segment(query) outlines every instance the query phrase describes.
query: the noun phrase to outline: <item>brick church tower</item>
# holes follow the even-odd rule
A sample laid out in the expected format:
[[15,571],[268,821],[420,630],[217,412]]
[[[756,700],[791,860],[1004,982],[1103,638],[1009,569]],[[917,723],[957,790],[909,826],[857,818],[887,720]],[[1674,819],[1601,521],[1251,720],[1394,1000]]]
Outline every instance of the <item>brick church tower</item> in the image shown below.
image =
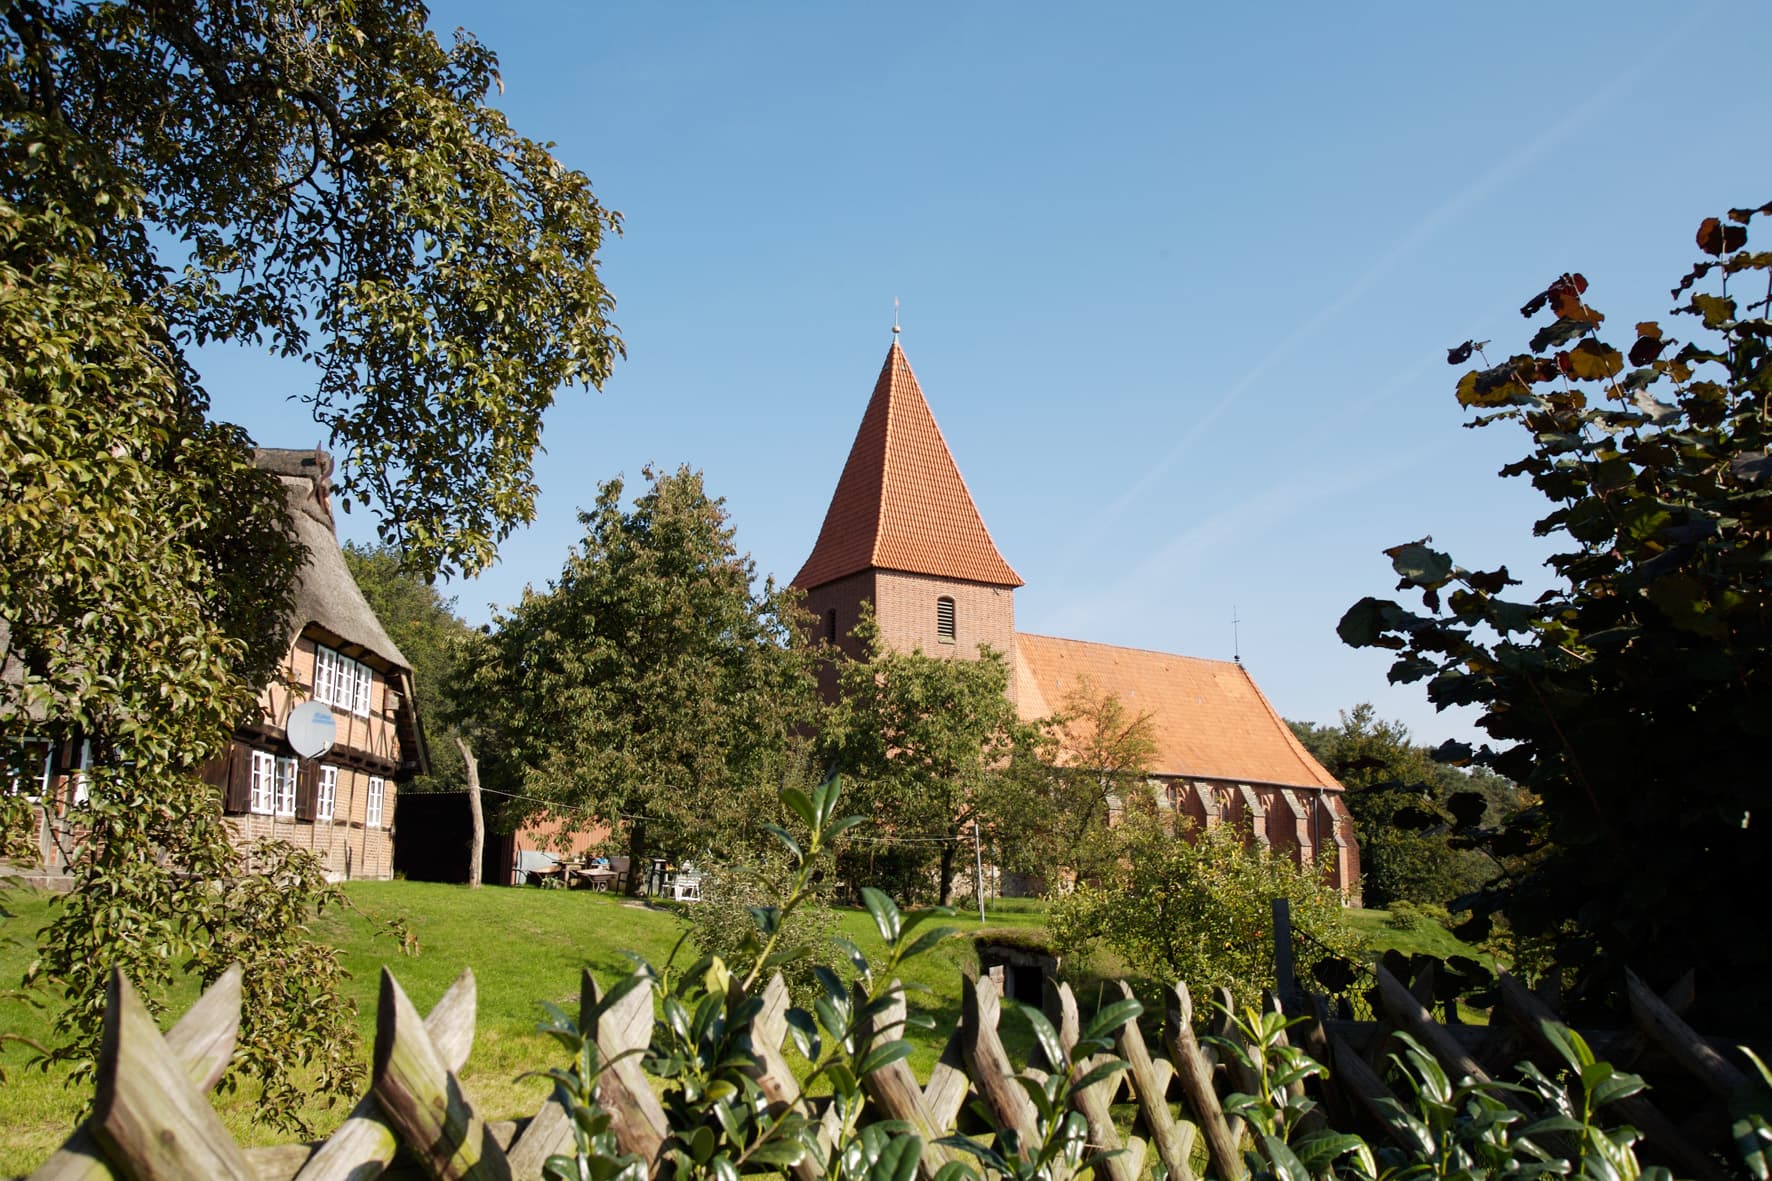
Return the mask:
[[1013,591],[1024,582],[997,551],[904,354],[896,339],[889,350],[811,554],[791,583],[805,593],[805,609],[815,617],[816,634],[860,656],[850,636],[864,601],[872,601],[883,644],[903,652],[919,646],[928,655],[972,657],[986,644],[1013,661],[1015,649]]

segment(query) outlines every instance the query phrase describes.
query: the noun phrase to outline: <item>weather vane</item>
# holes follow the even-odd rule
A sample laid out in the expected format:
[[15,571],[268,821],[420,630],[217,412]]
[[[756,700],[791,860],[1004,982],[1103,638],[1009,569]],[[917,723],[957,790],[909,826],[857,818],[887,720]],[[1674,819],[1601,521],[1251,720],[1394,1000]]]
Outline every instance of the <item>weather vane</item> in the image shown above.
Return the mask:
[[900,303],[899,298],[895,296],[893,300],[894,314],[894,322],[892,328],[892,332],[895,337],[901,333],[901,327],[899,321],[899,311]]

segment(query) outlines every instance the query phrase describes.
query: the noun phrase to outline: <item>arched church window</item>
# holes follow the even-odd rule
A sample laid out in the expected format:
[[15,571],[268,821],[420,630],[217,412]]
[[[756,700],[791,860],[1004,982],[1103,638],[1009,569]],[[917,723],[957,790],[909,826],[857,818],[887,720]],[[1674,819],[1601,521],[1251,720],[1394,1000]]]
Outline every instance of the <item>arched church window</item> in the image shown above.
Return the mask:
[[941,642],[950,643],[955,642],[956,628],[955,601],[950,597],[944,596],[937,599],[937,637]]

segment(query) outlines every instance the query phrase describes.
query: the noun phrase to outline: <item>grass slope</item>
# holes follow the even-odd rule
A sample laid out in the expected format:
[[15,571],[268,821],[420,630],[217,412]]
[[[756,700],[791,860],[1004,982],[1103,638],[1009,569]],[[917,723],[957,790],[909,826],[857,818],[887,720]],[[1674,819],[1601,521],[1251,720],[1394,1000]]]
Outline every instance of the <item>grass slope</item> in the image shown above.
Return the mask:
[[[328,914],[316,922],[314,934],[338,947],[351,978],[346,999],[356,1007],[361,1059],[367,1071],[380,969],[389,967],[420,1011],[426,1013],[464,968],[473,968],[479,992],[475,1046],[461,1076],[478,1109],[490,1119],[529,1115],[547,1092],[544,1081],[520,1076],[559,1061],[555,1044],[534,1032],[543,999],[573,1012],[581,968],[586,966],[607,983],[631,968],[623,951],[634,951],[662,968],[687,925],[677,914],[602,894],[388,882],[347,884],[344,891],[355,908]],[[29,1069],[32,1050],[16,1040],[0,1043],[0,1175],[29,1173],[61,1142],[82,1112],[90,1085],[67,1086],[68,1071]],[[934,1031],[914,1031],[910,1066],[925,1079],[959,1017],[961,971],[978,966],[971,940],[959,937],[906,966],[911,1005],[934,1018]],[[33,955],[32,936],[52,915],[50,896],[20,893],[7,900],[16,917],[0,928],[0,987],[18,979]],[[1471,950],[1428,922],[1406,933],[1384,926],[1385,912],[1350,912],[1354,923],[1375,947],[1456,955]],[[253,1124],[257,1094],[244,1087],[215,1096],[225,1123],[244,1145],[287,1143],[295,1135]],[[0,1008],[0,1037],[43,1039],[49,1030],[48,1014],[13,999]],[[991,928],[1044,926],[1044,906],[1014,901],[991,909],[986,922]],[[863,910],[840,911],[839,929],[872,957],[882,950],[871,919]],[[312,1105],[303,1114],[320,1136],[342,1120],[346,1108]],[[417,939],[417,955],[405,955],[384,924],[397,916]],[[1013,1055],[1024,1056],[1032,1037],[1013,1019],[1003,1029]],[[975,911],[936,921],[972,935],[981,927]],[[169,1013],[180,1015],[196,995],[189,986],[170,999]],[[1094,989],[1078,985],[1084,1007],[1094,1005]],[[679,963],[695,958],[686,944]]]
[[[315,934],[340,948],[350,979],[347,997],[356,1007],[361,1059],[367,1071],[380,969],[389,967],[421,1013],[430,1008],[464,968],[473,968],[479,992],[475,1046],[461,1076],[479,1111],[491,1119],[531,1114],[547,1091],[546,1082],[521,1075],[559,1062],[558,1046],[534,1032],[545,999],[575,1011],[580,968],[587,966],[605,983],[630,970],[623,950],[636,952],[662,968],[687,924],[675,914],[595,893],[490,888],[474,891],[452,885],[390,882],[348,884],[344,890],[356,909],[327,914],[315,924]],[[91,1088],[67,1085],[68,1071],[29,1069],[32,1050],[18,1041],[0,1043],[0,1175],[28,1174],[64,1139],[82,1111]],[[908,966],[905,982],[914,989],[910,1003],[935,1017],[938,1032],[922,1038],[909,1062],[925,1078],[959,1015],[960,970],[977,962],[968,941],[955,939]],[[20,892],[7,901],[16,917],[0,928],[0,987],[17,980],[33,956],[32,934],[52,917],[50,896]],[[215,1096],[224,1121],[243,1145],[288,1143],[295,1135],[252,1124],[257,1094],[245,1087]],[[22,1002],[10,1001],[0,1008],[0,1035],[37,1039],[48,1036],[49,1015]],[[843,911],[839,929],[872,956],[882,948],[870,918],[862,911]],[[1025,908],[990,912],[990,926],[1040,925],[1043,912]],[[312,1105],[303,1115],[321,1136],[341,1121],[347,1109]],[[418,940],[418,955],[405,956],[383,924],[399,916]],[[195,999],[194,987],[172,997],[166,1026]],[[967,931],[980,926],[975,912],[940,921]],[[695,958],[686,944],[680,963]]]

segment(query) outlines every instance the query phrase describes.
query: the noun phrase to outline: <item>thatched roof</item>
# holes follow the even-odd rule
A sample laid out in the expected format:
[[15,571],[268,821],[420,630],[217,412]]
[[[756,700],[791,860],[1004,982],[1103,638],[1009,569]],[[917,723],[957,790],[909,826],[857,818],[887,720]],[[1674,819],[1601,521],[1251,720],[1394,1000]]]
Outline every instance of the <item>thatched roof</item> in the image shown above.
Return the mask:
[[319,449],[311,450],[255,449],[255,464],[278,475],[285,489],[297,535],[308,552],[308,559],[296,582],[290,632],[292,639],[312,624],[389,665],[410,672],[411,667],[364,598],[346,564],[336,536],[329,495],[333,458]]

